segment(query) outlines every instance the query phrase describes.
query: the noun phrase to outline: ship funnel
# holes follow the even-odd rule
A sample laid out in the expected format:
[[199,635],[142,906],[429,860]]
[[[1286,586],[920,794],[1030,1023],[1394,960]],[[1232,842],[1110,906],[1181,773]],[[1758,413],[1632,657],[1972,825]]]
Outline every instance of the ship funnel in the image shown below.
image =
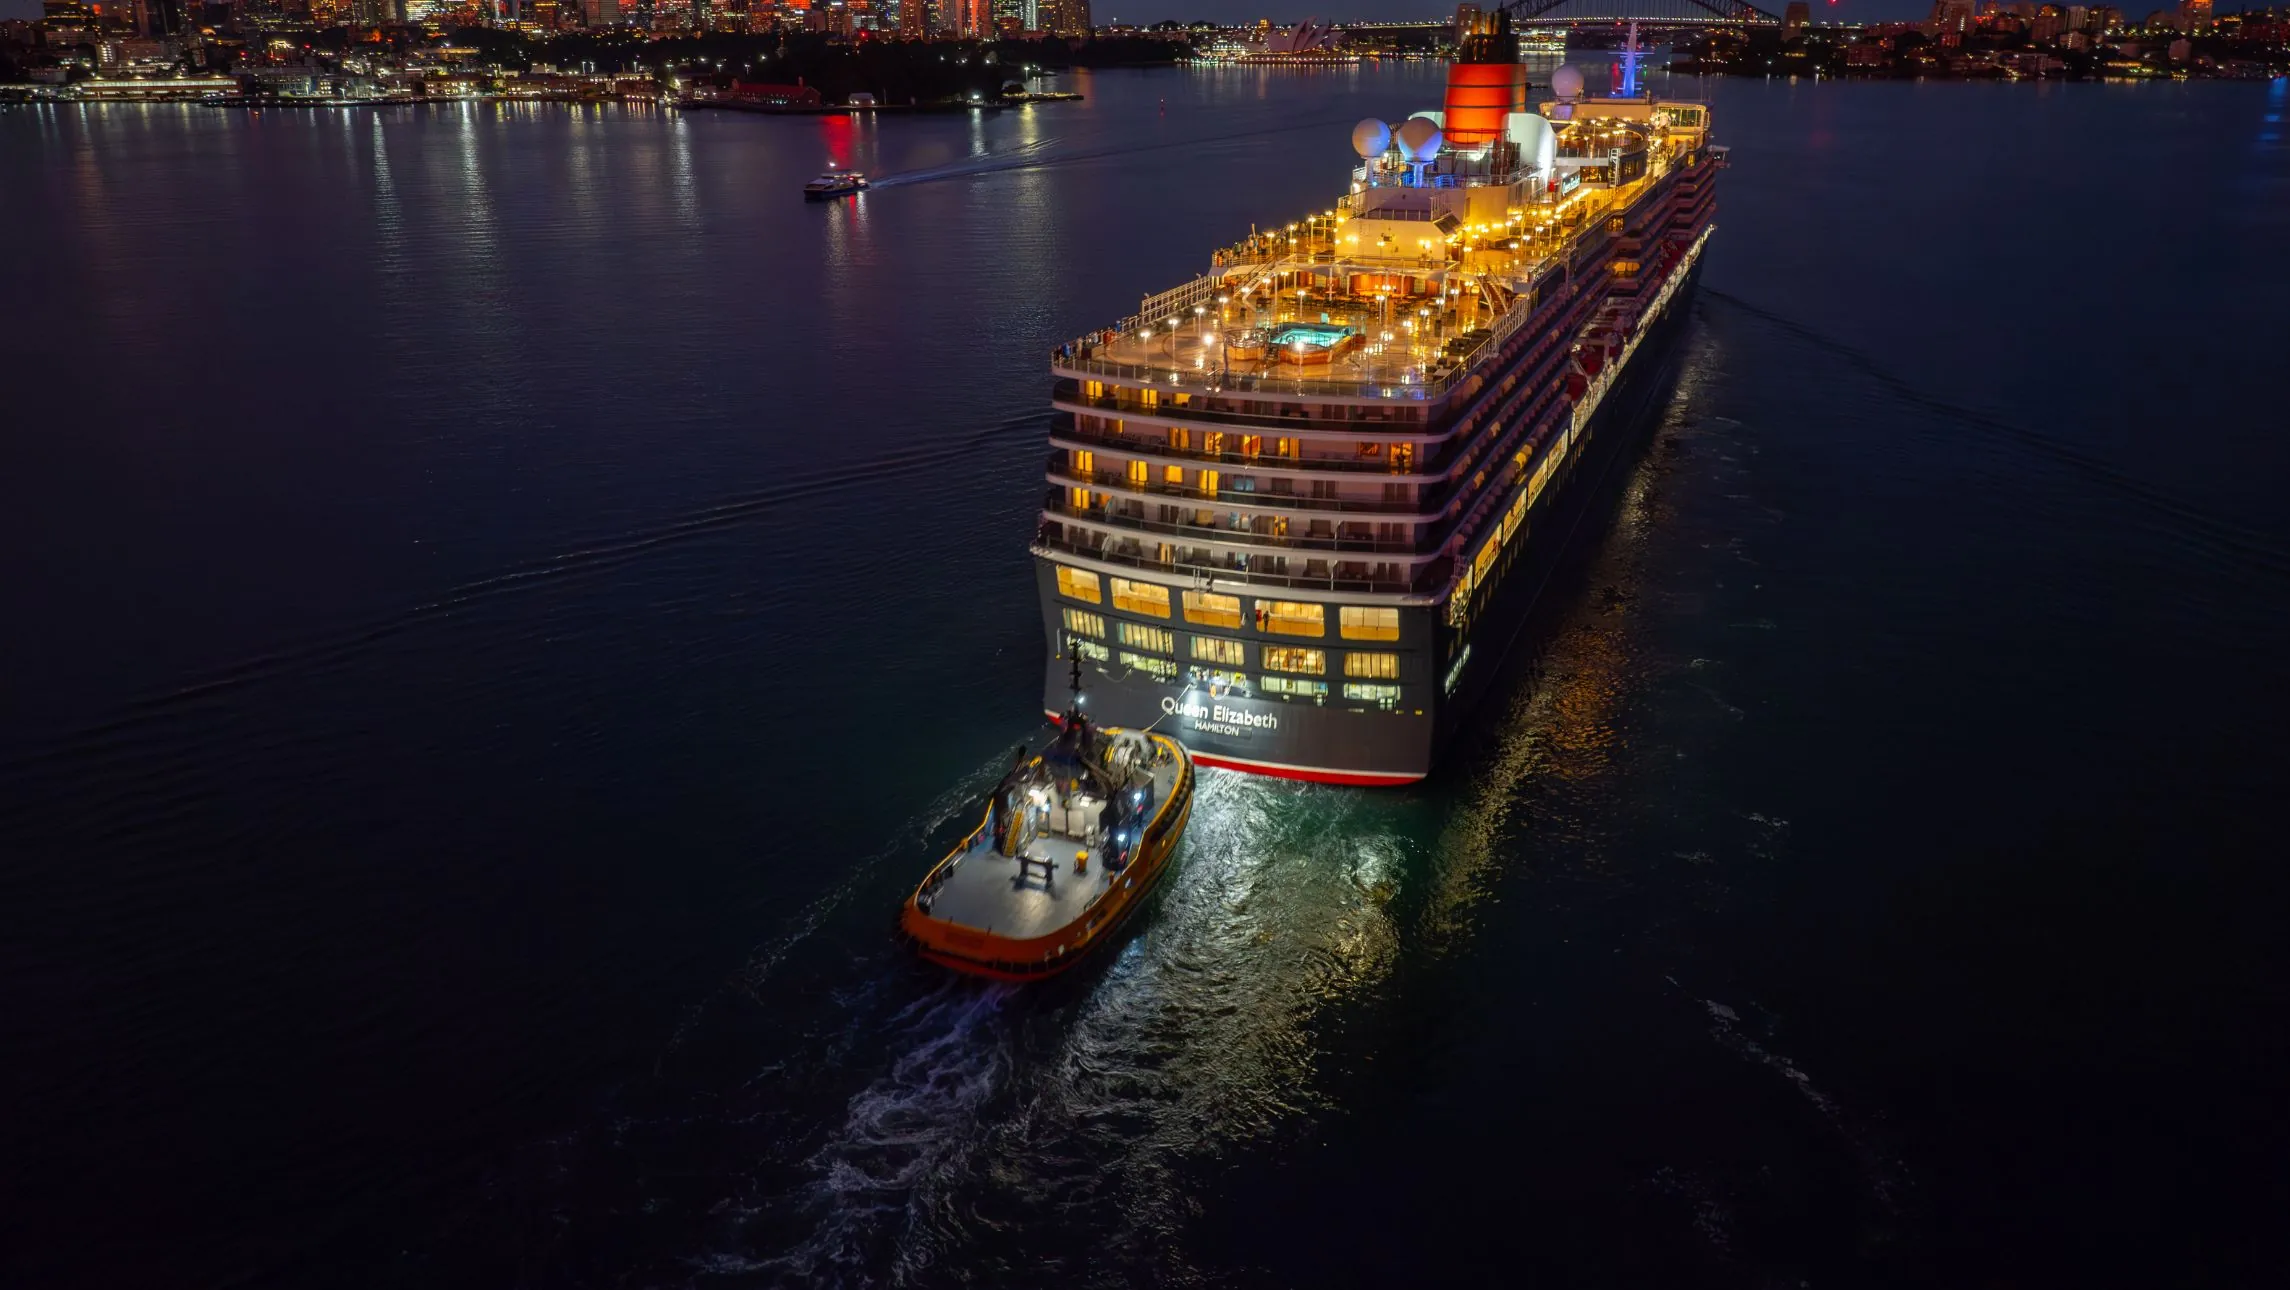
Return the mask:
[[1443,118],[1446,142],[1459,149],[1476,149],[1502,140],[1508,114],[1525,110],[1526,69],[1521,62],[1507,11],[1499,10],[1492,14],[1473,15],[1460,37],[1455,58],[1450,67]]

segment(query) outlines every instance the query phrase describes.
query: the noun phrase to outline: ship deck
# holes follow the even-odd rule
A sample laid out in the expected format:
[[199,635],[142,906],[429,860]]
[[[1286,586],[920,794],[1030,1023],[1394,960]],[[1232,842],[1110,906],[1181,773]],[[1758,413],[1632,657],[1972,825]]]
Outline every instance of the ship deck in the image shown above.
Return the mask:
[[[1203,377],[1211,376],[1350,383],[1366,386],[1401,386],[1422,383],[1438,359],[1448,334],[1426,323],[1421,329],[1387,317],[1377,301],[1290,289],[1279,292],[1276,305],[1250,314],[1234,309],[1173,328],[1118,334],[1095,351],[1098,360],[1119,365]],[[1272,357],[1245,359],[1227,357],[1224,341],[1234,325],[1251,325],[1267,329],[1294,323],[1354,328],[1364,336],[1364,343],[1325,362],[1295,363]]]
[[1111,876],[1093,860],[1088,874],[1073,873],[1074,853],[1086,844],[1061,836],[1038,837],[1028,848],[1029,858],[1047,862],[1048,877],[1043,864],[1020,865],[1018,860],[998,854],[987,838],[982,838],[932,898],[928,917],[1013,939],[1027,939],[1049,935],[1081,918],[1093,900],[1106,890]]
[[[1465,227],[1417,259],[1353,259],[1338,247],[1335,212],[1260,234],[1216,253],[1212,275],[1191,285],[1196,306],[1156,320],[1131,320],[1094,338],[1055,365],[1076,373],[1173,385],[1375,397],[1430,398],[1481,356],[1473,341],[1507,331],[1535,312],[1516,295],[1553,265],[1574,258],[1583,238],[1596,235],[1610,214],[1631,207],[1674,167],[1674,149],[1651,154],[1648,174],[1617,185],[1586,186],[1564,198],[1521,211],[1505,223]],[[1366,342],[1326,362],[1300,363],[1274,358],[1235,358],[1226,347],[1229,337],[1244,331],[1268,332],[1292,324],[1355,328]],[[1407,280],[1435,283],[1430,294],[1348,295],[1348,283]]]
[[[931,896],[925,917],[1017,940],[1047,936],[1081,919],[1092,903],[1122,876],[1107,871],[1097,856],[1098,831],[1092,826],[1085,837],[1044,830],[1026,847],[1027,865],[998,852],[987,829],[977,833],[944,883]],[[1166,803],[1180,781],[1181,765],[1173,761],[1153,768],[1154,802]],[[1087,873],[1074,872],[1075,852],[1086,849],[1092,853]],[[1082,808],[1082,819],[1096,820],[1095,803]]]

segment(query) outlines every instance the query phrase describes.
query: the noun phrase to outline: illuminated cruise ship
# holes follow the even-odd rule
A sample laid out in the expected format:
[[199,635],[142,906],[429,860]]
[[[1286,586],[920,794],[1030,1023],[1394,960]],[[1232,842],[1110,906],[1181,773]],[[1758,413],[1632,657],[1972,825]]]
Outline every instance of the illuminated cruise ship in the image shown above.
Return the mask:
[[1348,190],[1331,206],[1217,252],[1204,276],[1146,298],[1138,314],[1057,348],[1047,494],[1034,549],[1048,642],[1044,710],[1060,708],[1070,656],[1096,671],[1087,686],[1096,721],[1175,734],[1202,764],[1336,783],[1400,784],[1421,778],[1482,695],[1570,535],[1597,530],[1625,457],[1674,379],[1676,338],[1714,213],[1714,182],[1724,150],[1710,147],[1708,109],[1639,92],[1632,53],[1612,96],[1590,97],[1571,67],[1554,74],[1551,99],[1530,112],[1516,42],[1500,14],[1470,34],[1451,69],[1444,107],[1398,123],[1360,122]]

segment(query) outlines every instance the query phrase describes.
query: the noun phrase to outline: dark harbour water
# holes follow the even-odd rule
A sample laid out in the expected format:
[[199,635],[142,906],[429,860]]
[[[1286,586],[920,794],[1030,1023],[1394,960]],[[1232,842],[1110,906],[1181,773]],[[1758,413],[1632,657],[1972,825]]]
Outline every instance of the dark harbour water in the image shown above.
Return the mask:
[[[1438,777],[1406,793],[1320,789],[1207,773],[1184,855],[1150,922],[1107,961],[1031,992],[950,982],[900,954],[889,915],[1015,742],[1035,736],[1041,641],[1024,548],[1039,495],[1047,347],[1197,269],[1210,246],[1327,201],[1353,120],[1431,104],[1437,70],[1100,74],[1083,105],[870,124],[550,107],[247,115],[161,107],[0,113],[0,622],[0,1279],[15,1286],[1547,1285],[2274,1285],[2290,1206],[2281,662],[2290,639],[2286,86],[1699,85],[1736,152],[1677,391],[1599,540],[1543,612],[1506,695]],[[856,205],[805,207],[793,190],[831,156],[890,178]]]

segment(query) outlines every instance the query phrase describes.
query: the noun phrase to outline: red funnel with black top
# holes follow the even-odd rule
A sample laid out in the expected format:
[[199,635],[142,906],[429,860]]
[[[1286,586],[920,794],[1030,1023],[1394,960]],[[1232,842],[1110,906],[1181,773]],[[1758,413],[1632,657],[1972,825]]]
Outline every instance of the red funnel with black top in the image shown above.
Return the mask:
[[1526,70],[1520,59],[1507,12],[1498,10],[1495,14],[1473,17],[1469,30],[1462,34],[1450,71],[1446,93],[1442,133],[1450,146],[1474,149],[1503,139],[1507,114],[1525,111]]

